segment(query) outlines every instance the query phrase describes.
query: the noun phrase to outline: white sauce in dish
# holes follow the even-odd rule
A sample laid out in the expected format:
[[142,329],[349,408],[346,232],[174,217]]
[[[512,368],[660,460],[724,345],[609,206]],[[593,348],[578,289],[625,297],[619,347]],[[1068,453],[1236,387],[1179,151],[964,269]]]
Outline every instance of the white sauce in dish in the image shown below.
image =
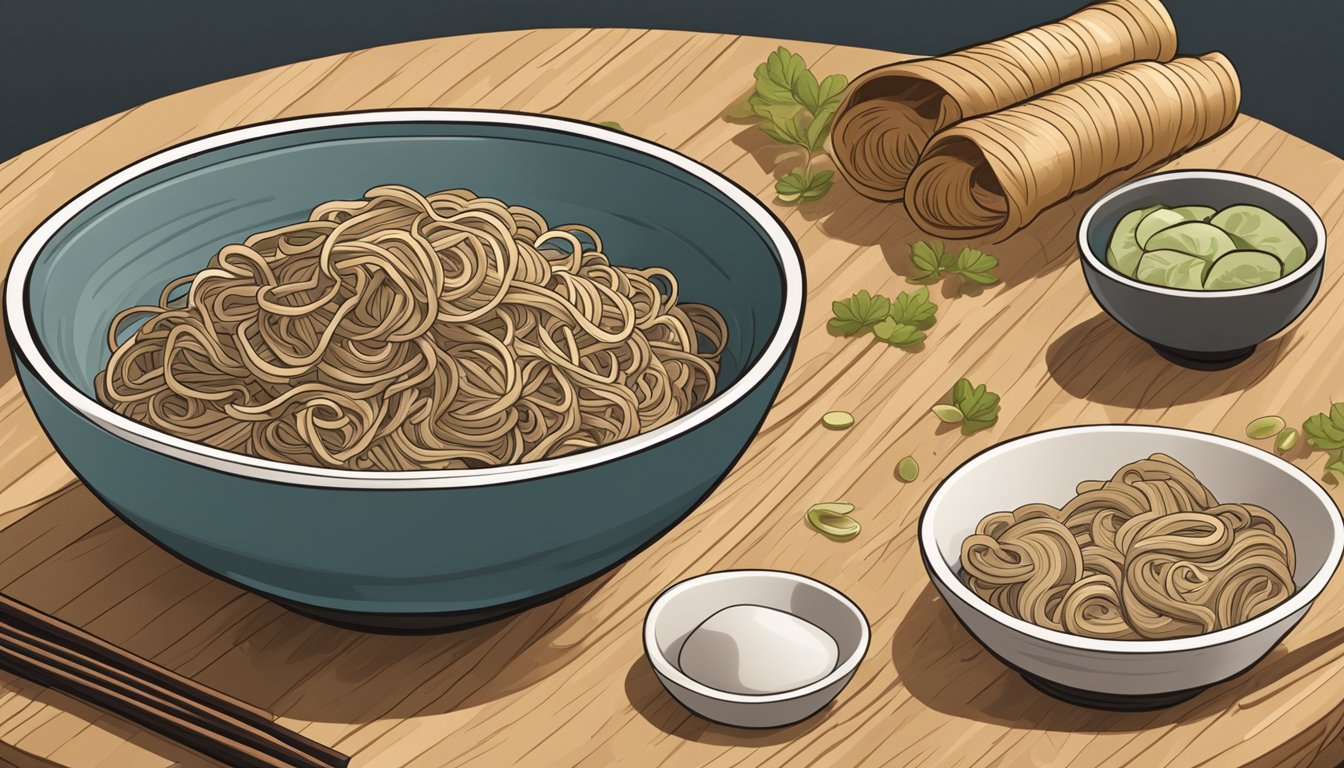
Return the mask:
[[755,695],[779,693],[800,688],[817,681],[834,671],[838,663],[838,646],[833,637],[812,623],[786,612],[758,605],[735,605],[718,611],[693,630],[682,646],[677,663],[682,672],[703,685],[729,693]]

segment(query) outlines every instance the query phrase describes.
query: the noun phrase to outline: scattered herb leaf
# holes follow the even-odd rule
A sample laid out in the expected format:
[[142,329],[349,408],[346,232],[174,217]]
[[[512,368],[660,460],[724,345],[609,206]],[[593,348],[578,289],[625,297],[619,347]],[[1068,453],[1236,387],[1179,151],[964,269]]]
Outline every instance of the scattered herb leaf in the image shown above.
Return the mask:
[[908,325],[923,329],[932,325],[935,321],[937,306],[929,300],[929,295],[927,287],[922,287],[912,293],[902,292],[891,303],[890,318],[897,323]]
[[915,268],[915,272],[911,278],[912,282],[934,282],[939,279],[944,268],[944,260],[946,255],[943,250],[943,244],[939,241],[928,242],[924,241],[917,241],[910,247],[910,258]]
[[845,301],[836,301],[832,303],[834,317],[828,322],[828,328],[835,334],[846,336],[857,335],[875,326],[887,318],[891,310],[891,301],[887,297],[879,295],[874,296],[865,290],[861,290]]
[[781,201],[790,203],[802,200],[812,200],[817,199],[825,195],[832,185],[834,171],[820,171],[813,173],[809,167],[805,167],[800,171],[790,172],[776,182],[775,188],[777,195]]
[[887,317],[872,328],[875,337],[894,346],[906,347],[917,345],[925,339],[926,335],[916,326],[898,321],[891,317]]
[[1303,430],[1309,444],[1318,449],[1325,451],[1336,451],[1344,449],[1344,403],[1332,403],[1329,413],[1318,413],[1308,418],[1303,424]]
[[917,241],[911,245],[910,257],[914,270],[909,279],[911,283],[931,283],[942,279],[943,273],[956,274],[964,280],[983,285],[991,285],[999,280],[992,272],[999,264],[997,258],[981,251],[967,247],[954,256],[946,251],[941,241]]
[[823,151],[826,139],[848,83],[845,75],[830,75],[819,81],[801,56],[781,46],[755,69],[755,90],[748,100],[752,112],[762,120],[759,129],[776,142],[801,148],[807,154],[804,163],[781,178],[776,185],[776,192],[781,202],[790,203],[819,199],[832,188],[834,172],[814,170],[814,158]]
[[963,435],[969,435],[992,426],[997,422],[1000,406],[1000,397],[995,393],[988,391],[985,385],[973,386],[968,379],[962,378],[955,385],[952,393],[953,405],[962,415],[961,427]]
[[1344,458],[1339,458],[1326,465],[1326,471],[1337,473],[1344,476]]
[[992,274],[992,270],[998,267],[999,263],[996,257],[971,248],[964,248],[957,257],[955,262],[949,270],[963,278],[982,285],[989,285],[997,282],[998,278]]
[[599,126],[623,132],[627,132],[620,126],[620,124],[614,121],[604,121],[596,124]]

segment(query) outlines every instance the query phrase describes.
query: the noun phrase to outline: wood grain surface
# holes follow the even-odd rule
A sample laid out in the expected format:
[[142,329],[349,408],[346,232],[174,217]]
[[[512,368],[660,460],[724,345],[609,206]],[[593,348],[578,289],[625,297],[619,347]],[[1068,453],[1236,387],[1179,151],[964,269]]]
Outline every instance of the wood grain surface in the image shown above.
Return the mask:
[[[1252,672],[1169,710],[1129,714],[1103,713],[1062,704],[1037,692],[978,647],[935,595],[919,561],[914,526],[926,494],[956,464],[999,440],[1043,428],[1102,422],[1160,423],[1239,437],[1250,419],[1275,412],[1293,423],[1343,397],[1344,349],[1338,334],[1344,302],[1343,271],[1328,265],[1321,295],[1297,324],[1232,371],[1205,373],[1174,368],[1103,315],[1084,285],[1071,239],[1081,212],[1101,188],[1048,212],[1011,240],[989,247],[1002,260],[1002,283],[972,295],[957,295],[951,280],[934,289],[940,317],[923,348],[913,352],[827,335],[828,303],[861,288],[893,293],[906,287],[908,245],[919,236],[900,207],[869,203],[838,182],[827,198],[793,208],[772,202],[773,175],[788,169],[787,157],[753,126],[725,118],[751,87],[751,72],[778,41],[662,31],[553,29],[414,42],[301,63],[195,89],[108,118],[0,164],[0,265],[44,216],[95,180],[157,149],[214,131],[282,116],[393,106],[506,108],[620,123],[626,130],[696,157],[768,200],[799,241],[808,263],[809,301],[796,361],[762,433],[723,485],[679,527],[621,568],[559,600],[497,623],[434,638],[366,635],[316,623],[183,565],[118,520],[77,483],[42,435],[24,401],[7,355],[0,364],[0,590],[273,714],[286,725],[355,756],[355,766],[639,764],[644,765],[1336,765],[1344,754],[1344,578],[1336,578],[1303,622]],[[641,652],[640,625],[649,601],[675,580],[728,567],[772,567],[818,577],[856,599],[873,622],[873,644],[855,679],[828,711],[782,731],[739,731],[692,717],[661,689]],[[63,695],[3,674],[0,685],[0,761],[91,768],[202,763],[194,753]],[[1242,117],[1227,134],[1172,164],[1244,171],[1284,184],[1316,206],[1334,237],[1344,235],[1344,162],[1253,118]],[[968,438],[940,426],[927,410],[963,374],[1003,395],[998,426]],[[849,543],[829,542],[803,525],[802,512],[811,503],[839,498],[856,502],[864,533]],[[858,74],[895,54],[790,42],[819,73]],[[838,407],[855,413],[858,424],[840,434],[818,428],[820,414]],[[907,453],[918,457],[923,475],[910,485],[894,479],[895,462]],[[1325,460],[1299,447],[1290,457],[1319,477]]]

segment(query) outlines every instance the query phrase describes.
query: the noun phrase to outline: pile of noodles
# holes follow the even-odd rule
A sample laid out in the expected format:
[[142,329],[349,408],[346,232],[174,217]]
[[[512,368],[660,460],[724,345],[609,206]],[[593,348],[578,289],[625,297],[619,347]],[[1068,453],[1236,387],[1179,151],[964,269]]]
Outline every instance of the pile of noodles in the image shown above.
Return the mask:
[[[670,422],[708,399],[715,392],[718,361],[727,333],[723,318],[710,307],[678,302],[676,279],[667,270],[628,268],[611,264],[595,231],[578,224],[551,228],[536,211],[455,189],[423,196],[409,188],[388,185],[370,190],[362,200],[328,202],[315,208],[308,220],[251,236],[244,243],[225,246],[203,270],[166,285],[157,306],[132,307],[120,313],[109,328],[110,362],[95,382],[98,398],[115,412],[172,435],[253,457],[312,466],[381,471],[480,468],[556,457],[621,440]],[[141,316],[146,319],[124,343],[116,340]]]
[[1030,504],[986,517],[961,547],[965,582],[980,597],[1006,613],[1042,627],[1089,637],[1112,639],[1165,639],[1208,633],[1242,623],[1278,605],[1294,593],[1295,550],[1289,532],[1271,512],[1251,504],[1220,504],[1185,466],[1168,456],[1158,454],[1122,467],[1111,480],[1082,482],[1075,498],[1060,509],[1044,504]]

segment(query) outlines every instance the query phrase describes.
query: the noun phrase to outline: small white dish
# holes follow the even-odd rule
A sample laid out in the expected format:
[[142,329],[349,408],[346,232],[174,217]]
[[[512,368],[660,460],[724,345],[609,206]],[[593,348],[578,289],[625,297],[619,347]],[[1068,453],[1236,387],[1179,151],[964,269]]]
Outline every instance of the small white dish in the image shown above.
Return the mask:
[[[856,604],[828,585],[797,574],[768,570],[732,570],[707,574],[678,583],[665,591],[652,603],[644,623],[645,652],[660,682],[671,695],[695,714],[718,723],[743,728],[771,728],[792,724],[812,716],[827,706],[851,680],[871,641],[868,621]],[[820,628],[835,641],[839,656],[834,670],[817,681],[795,689],[766,694],[742,694],[718,690],[693,679],[677,666],[685,641],[702,623],[722,610],[739,605],[754,605],[785,612]]]

